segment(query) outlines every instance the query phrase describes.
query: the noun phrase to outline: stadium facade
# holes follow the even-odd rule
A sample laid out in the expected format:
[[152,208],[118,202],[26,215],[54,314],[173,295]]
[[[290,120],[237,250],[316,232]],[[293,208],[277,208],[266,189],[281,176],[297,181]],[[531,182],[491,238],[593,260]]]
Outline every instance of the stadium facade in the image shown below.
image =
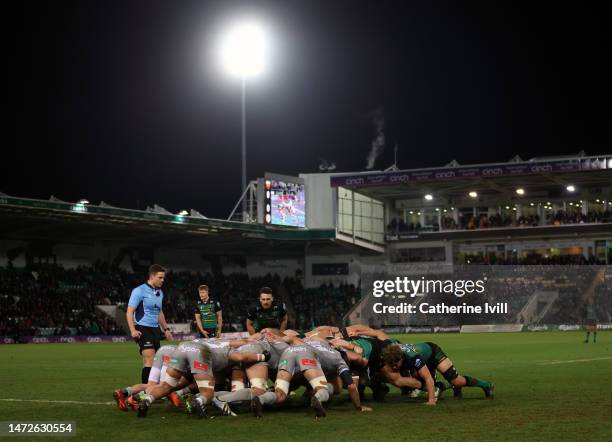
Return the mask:
[[0,194],[0,267],[23,267],[43,263],[57,263],[69,268],[104,261],[138,272],[154,261],[173,269],[206,272],[212,269],[226,273],[243,272],[256,276],[272,273],[302,278],[305,288],[314,288],[324,284],[351,284],[361,287],[363,297],[368,295],[371,269],[389,268],[413,269],[427,266],[428,272],[442,272],[469,264],[503,264],[526,265],[553,264],[596,264],[608,267],[612,262],[612,155],[594,156],[578,155],[569,157],[537,158],[526,161],[517,158],[505,163],[466,165],[453,163],[437,168],[349,173],[307,173],[295,178],[303,191],[304,228],[276,225],[266,215],[278,208],[282,217],[295,215],[294,200],[271,208],[269,178],[264,177],[250,184],[250,222],[210,219],[195,211],[172,214],[157,205],[144,211],[119,208],[103,203],[67,202],[56,199],[39,200]]

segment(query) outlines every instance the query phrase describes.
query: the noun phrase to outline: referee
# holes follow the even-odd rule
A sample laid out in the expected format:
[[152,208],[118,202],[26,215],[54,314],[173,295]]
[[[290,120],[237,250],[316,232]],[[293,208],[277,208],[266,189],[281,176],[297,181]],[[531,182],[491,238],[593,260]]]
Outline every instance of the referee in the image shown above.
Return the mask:
[[126,317],[132,338],[138,343],[143,362],[141,380],[143,384],[147,384],[156,351],[160,348],[160,324],[164,331],[166,339],[172,340],[173,338],[162,311],[163,293],[161,289],[164,282],[166,270],[161,265],[154,264],[149,267],[148,278],[147,282],[133,289],[130,296],[126,313]]

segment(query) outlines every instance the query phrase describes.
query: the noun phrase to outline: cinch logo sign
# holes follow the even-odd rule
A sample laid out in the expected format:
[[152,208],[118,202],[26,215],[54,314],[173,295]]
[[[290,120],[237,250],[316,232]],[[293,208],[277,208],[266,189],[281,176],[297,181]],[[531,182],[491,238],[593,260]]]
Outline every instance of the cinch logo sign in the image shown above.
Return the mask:
[[435,175],[436,178],[450,178],[455,177],[455,172],[451,171],[447,171],[449,172],[437,172]]
[[410,180],[409,175],[405,174],[401,175],[393,176],[392,175],[389,179],[390,182],[405,182]]
[[489,169],[484,169],[482,170],[482,174],[486,176],[497,175],[501,175],[503,174],[503,170],[500,168],[493,168]]
[[347,178],[346,181],[346,185],[361,185],[365,183],[365,180],[362,178]]
[[550,165],[535,165],[531,167],[531,171],[534,172],[547,172],[552,171],[552,166]]

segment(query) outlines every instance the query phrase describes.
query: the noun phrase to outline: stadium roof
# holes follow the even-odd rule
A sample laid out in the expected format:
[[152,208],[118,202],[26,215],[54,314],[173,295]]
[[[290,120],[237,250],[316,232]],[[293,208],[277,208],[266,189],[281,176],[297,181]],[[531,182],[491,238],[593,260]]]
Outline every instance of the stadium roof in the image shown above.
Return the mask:
[[104,204],[94,205],[85,202],[71,203],[55,199],[41,200],[14,197],[0,193],[0,239],[38,240],[73,243],[88,243],[104,241],[135,245],[162,247],[206,249],[209,253],[255,253],[264,255],[269,252],[277,255],[283,252],[303,251],[305,241],[316,242],[324,244],[335,238],[335,230],[272,227],[257,224],[211,219],[195,216],[181,216],[162,211],[142,211],[112,207]]
[[454,162],[444,167],[355,173],[335,174],[331,177],[331,186],[351,188],[375,199],[422,198],[425,193],[434,192],[447,198],[462,197],[472,190],[483,194],[487,193],[511,195],[518,186],[529,190],[532,194],[559,191],[570,183],[578,188],[589,187],[609,187],[612,182],[612,155],[601,156],[585,156],[542,158],[536,158],[526,161],[516,157],[513,161],[501,163],[462,165]]

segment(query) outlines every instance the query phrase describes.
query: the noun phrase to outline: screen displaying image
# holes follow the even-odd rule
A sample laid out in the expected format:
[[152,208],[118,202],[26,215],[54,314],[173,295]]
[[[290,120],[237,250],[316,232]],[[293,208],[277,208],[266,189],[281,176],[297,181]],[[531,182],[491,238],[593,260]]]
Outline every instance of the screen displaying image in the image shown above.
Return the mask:
[[292,182],[269,178],[265,178],[265,224],[300,227],[305,227],[305,195],[303,183]]

